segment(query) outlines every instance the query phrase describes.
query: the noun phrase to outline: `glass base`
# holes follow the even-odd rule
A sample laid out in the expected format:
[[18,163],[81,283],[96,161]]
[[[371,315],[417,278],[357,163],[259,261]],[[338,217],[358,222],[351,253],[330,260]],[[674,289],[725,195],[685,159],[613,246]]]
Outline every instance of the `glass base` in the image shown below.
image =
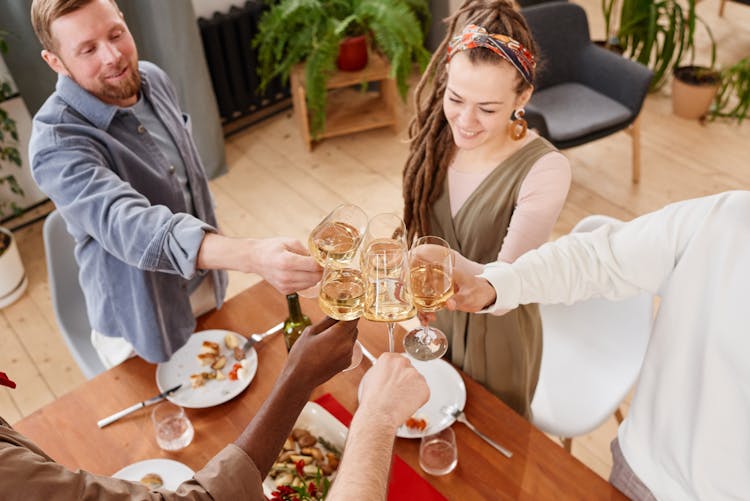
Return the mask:
[[434,328],[428,327],[425,329],[421,328],[410,331],[404,338],[403,343],[405,351],[416,360],[427,361],[442,357],[446,353],[448,346],[448,342],[447,338],[443,332]]

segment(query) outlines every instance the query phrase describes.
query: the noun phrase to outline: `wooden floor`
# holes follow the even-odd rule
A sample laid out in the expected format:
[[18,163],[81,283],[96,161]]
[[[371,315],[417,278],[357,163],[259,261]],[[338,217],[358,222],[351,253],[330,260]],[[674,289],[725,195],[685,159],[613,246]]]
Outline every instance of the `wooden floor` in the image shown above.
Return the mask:
[[[229,138],[226,143],[229,173],[211,182],[221,226],[226,234],[250,236],[290,235],[305,240],[308,232],[331,208],[344,201],[358,204],[370,214],[401,210],[401,171],[408,149],[402,138],[409,111],[403,109],[400,136],[387,128],[324,141],[308,154],[289,111],[285,112]],[[627,220],[671,202],[734,189],[750,189],[750,124],[713,123],[706,126],[672,116],[668,89],[648,97],[641,117],[643,166],[642,179],[638,186],[630,183],[630,138],[624,132],[565,152],[573,166],[573,185],[553,236],[564,234],[583,216],[597,212]],[[0,311],[0,367],[18,382],[17,390],[0,389],[0,415],[12,423],[29,414],[80,384],[84,379],[58,333],[49,297],[40,222],[16,233],[29,278],[29,290],[21,300]],[[710,24],[719,45],[719,62],[733,62],[750,53],[750,7],[728,1],[725,18],[717,18],[718,0],[703,0],[697,10]],[[608,446],[617,429],[613,418],[591,434],[574,440],[573,453],[603,477],[608,475],[611,464]],[[593,37],[601,37],[601,15],[596,0],[585,0]],[[230,297],[257,281],[257,277],[230,274]]]

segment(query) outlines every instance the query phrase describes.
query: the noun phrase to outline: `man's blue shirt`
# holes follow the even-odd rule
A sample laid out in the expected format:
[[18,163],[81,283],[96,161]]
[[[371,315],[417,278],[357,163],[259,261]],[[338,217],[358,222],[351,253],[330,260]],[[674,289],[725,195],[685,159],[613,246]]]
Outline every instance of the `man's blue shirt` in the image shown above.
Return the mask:
[[[215,232],[217,225],[206,178],[190,129],[189,117],[180,110],[176,93],[166,74],[152,63],[141,62],[142,94],[148,100],[170,134],[184,161],[196,215],[191,214],[170,163],[131,109],[125,109],[102,102],[66,76],[59,76],[55,91],[35,116],[29,150],[33,178],[59,209],[76,243],[75,255],[80,268],[79,278],[86,300],[89,319],[94,329],[108,336],[122,337],[132,343],[138,355],[151,362],[165,361],[186,342],[195,327],[187,287],[196,274],[196,258],[205,232]],[[213,271],[207,275],[214,281],[217,305],[221,305],[226,289],[227,278],[224,272]]]

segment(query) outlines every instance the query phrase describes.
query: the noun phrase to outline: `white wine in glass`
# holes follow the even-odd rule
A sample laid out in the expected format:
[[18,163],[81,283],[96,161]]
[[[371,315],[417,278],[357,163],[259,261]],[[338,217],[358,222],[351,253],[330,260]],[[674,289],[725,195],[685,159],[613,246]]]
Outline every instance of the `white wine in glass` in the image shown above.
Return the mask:
[[397,253],[398,259],[386,252],[368,252],[364,258],[365,266],[364,273],[367,286],[365,295],[364,316],[368,320],[387,323],[389,339],[389,351],[394,351],[393,336],[394,323],[414,317],[416,313],[409,289],[408,269],[405,249],[399,245],[401,251]]
[[361,273],[358,269],[326,267],[322,281],[319,296],[319,305],[322,311],[330,317],[339,320],[352,320],[360,317],[363,311],[365,292],[365,284]]
[[315,228],[311,233],[308,240],[308,244],[311,254],[319,263],[324,264],[328,258],[343,263],[351,261],[356,253],[358,247],[361,240],[361,234],[359,230],[353,226],[347,223],[339,221],[330,221]]
[[367,217],[363,210],[356,205],[348,204],[342,204],[337,207],[322,220],[311,232],[308,239],[308,246],[312,256],[316,259],[321,266],[324,266],[329,258],[341,264],[346,264],[353,259],[357,251],[368,223]]
[[440,264],[422,264],[410,270],[412,298],[415,305],[420,312],[434,312],[443,308],[448,299],[452,297],[454,292],[451,274],[446,271],[444,266]]
[[[357,252],[367,226],[367,217],[363,210],[356,205],[348,204],[342,204],[337,207],[322,220],[310,233],[308,237],[308,246],[311,256],[322,266],[324,266],[329,258],[341,264],[346,264],[353,260]],[[297,292],[302,297],[312,298],[319,294],[319,284]]]
[[[345,265],[333,259],[329,258],[325,263],[318,299],[319,305],[322,311],[331,318],[344,321],[357,319],[362,315],[364,306],[365,284],[361,272],[355,262]],[[352,353],[352,359],[350,364],[344,371],[352,370],[360,364],[363,354],[359,341],[355,341]]]
[[[420,312],[434,312],[442,308],[454,292],[453,281],[453,270],[454,258],[449,245],[446,241],[438,237],[428,236],[419,238],[409,254],[410,274],[410,283],[414,304]],[[404,350],[417,360],[426,361],[441,357],[448,349],[448,340],[444,333],[426,324],[419,328],[411,331],[403,338]]]

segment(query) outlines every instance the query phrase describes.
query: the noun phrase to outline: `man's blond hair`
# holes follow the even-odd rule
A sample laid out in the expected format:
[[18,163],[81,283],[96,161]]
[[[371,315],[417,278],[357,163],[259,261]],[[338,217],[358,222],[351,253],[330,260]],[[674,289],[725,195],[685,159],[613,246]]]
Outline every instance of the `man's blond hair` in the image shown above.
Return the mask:
[[[94,0],[33,0],[31,8],[31,19],[33,28],[43,48],[54,53],[57,46],[51,31],[51,24],[58,18],[84,7]],[[119,8],[114,0],[109,0],[115,7],[119,13]]]

